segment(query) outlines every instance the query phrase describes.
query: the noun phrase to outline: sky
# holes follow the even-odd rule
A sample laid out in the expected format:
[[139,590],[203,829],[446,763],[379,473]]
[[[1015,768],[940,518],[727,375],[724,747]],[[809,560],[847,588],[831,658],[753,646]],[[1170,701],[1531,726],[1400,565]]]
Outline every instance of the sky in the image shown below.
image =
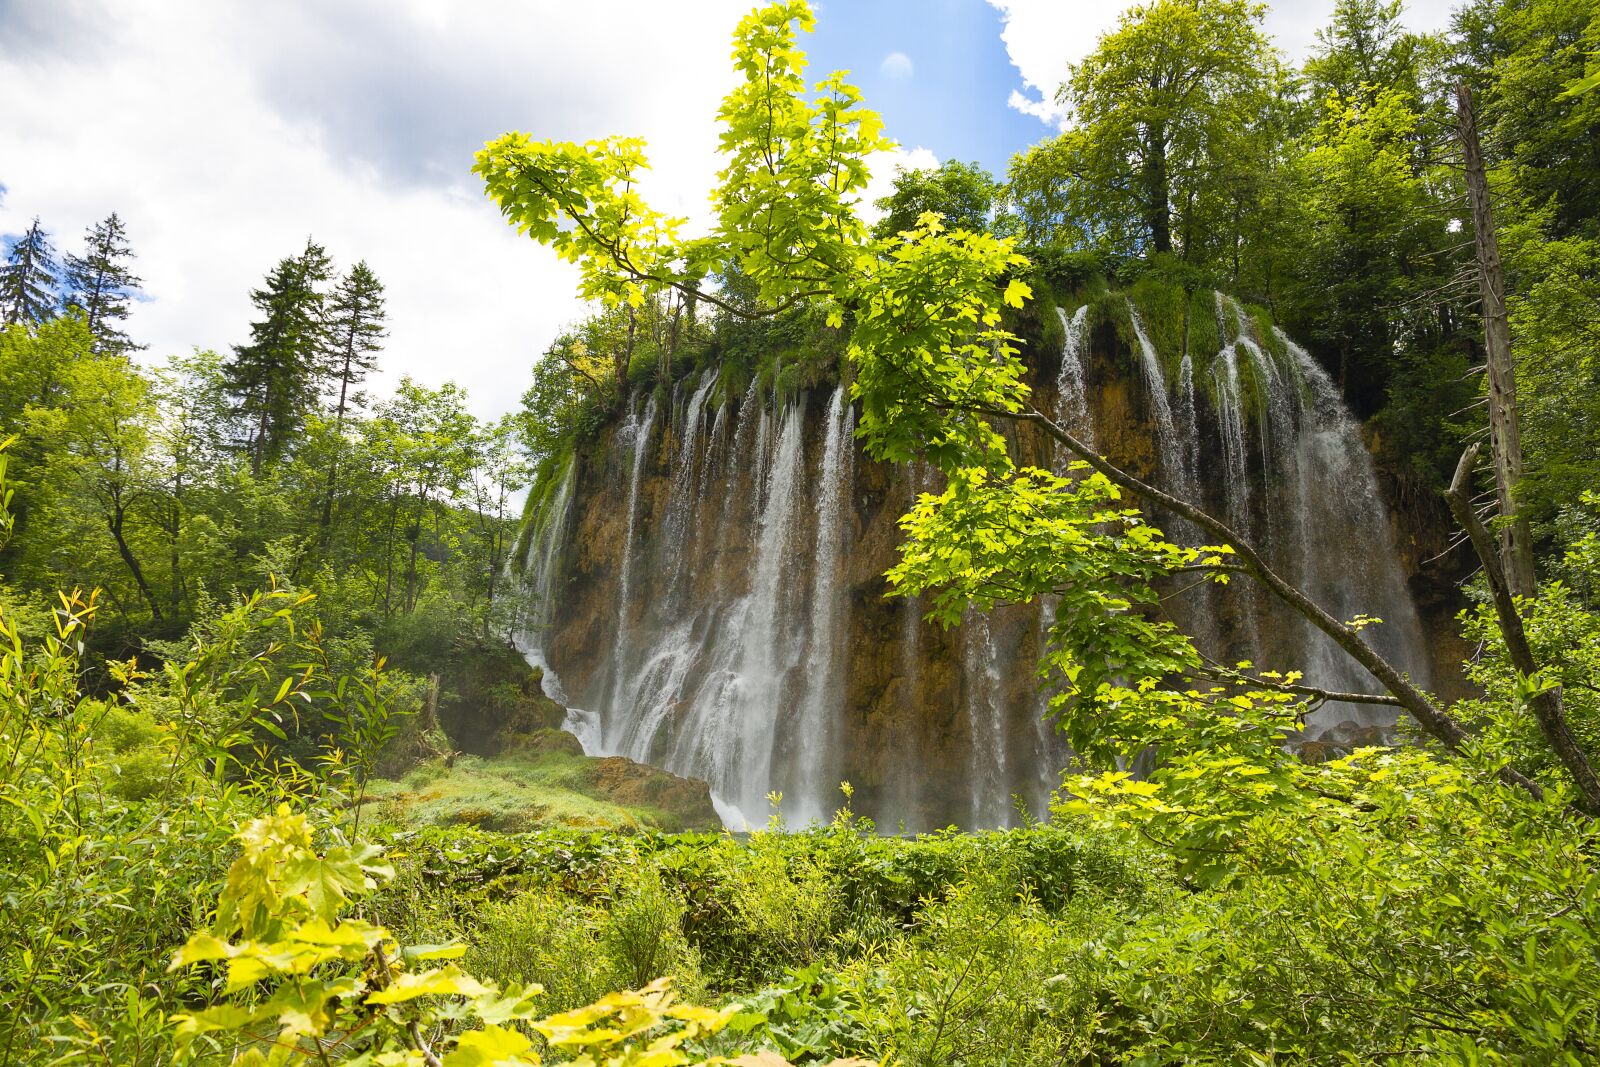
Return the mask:
[[[489,418],[515,408],[533,362],[563,328],[582,317],[574,270],[506,225],[468,170],[483,141],[514,128],[537,137],[580,140],[624,133],[647,138],[653,169],[645,192],[658,209],[702,219],[717,163],[715,111],[732,82],[728,35],[752,0],[585,0],[272,0],[0,0],[0,235],[19,235],[37,214],[61,252],[76,251],[87,226],[115,210],[127,226],[144,289],[126,328],[152,359],[198,347],[225,351],[248,338],[251,292],[274,264],[315,236],[342,269],[364,258],[388,288],[389,330],[378,391],[404,373],[433,386],[451,379],[468,388],[475,412]],[[871,198],[886,192],[896,165],[931,166],[948,158],[975,161],[1001,175],[1010,156],[1051,135],[1061,119],[1051,100],[1070,63],[1088,53],[1128,5],[1112,0],[816,0],[818,28],[804,46],[816,75],[847,68],[902,148],[876,161]],[[1279,0],[1266,27],[1292,59],[1304,58],[1334,0]],[[1450,0],[1410,0],[1405,19],[1418,31],[1447,26]]]

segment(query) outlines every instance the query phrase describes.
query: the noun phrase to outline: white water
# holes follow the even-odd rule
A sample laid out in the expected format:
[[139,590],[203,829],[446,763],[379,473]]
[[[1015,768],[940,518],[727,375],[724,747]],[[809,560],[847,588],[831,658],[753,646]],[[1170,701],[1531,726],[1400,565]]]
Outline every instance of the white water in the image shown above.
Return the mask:
[[999,650],[992,632],[990,619],[981,612],[969,610],[963,622],[961,637],[965,687],[963,703],[967,721],[970,805],[970,817],[972,826],[1001,827],[1011,824],[1004,725],[1008,717],[1002,698],[1004,678],[1001,671]]
[[[1343,622],[1363,614],[1383,621],[1363,631],[1363,636],[1394,663],[1410,670],[1418,682],[1428,684],[1421,625],[1390,535],[1388,514],[1379,489],[1373,461],[1335,385],[1310,355],[1280,333],[1298,379],[1305,383],[1309,394],[1292,457],[1288,506],[1292,580]],[[1297,619],[1303,634],[1301,658],[1309,684],[1342,691],[1378,692],[1376,680],[1309,623]],[[1307,722],[1313,736],[1348,720],[1363,726],[1393,724],[1393,711],[1368,705],[1328,705]]]
[[[1084,360],[1084,344],[1087,334],[1087,315],[1090,305],[1084,304],[1070,318],[1058,304],[1055,309],[1065,334],[1057,380],[1057,404],[1054,417],[1066,428],[1086,444],[1093,446],[1094,433],[1087,388],[1087,370]],[[1062,469],[1071,458],[1057,445],[1057,466]]]
[[[790,825],[826,818],[839,803],[838,782],[866,764],[878,769],[876,816],[887,830],[900,818],[920,829],[914,810],[983,827],[1012,824],[1014,792],[1037,802],[1057,777],[1063,756],[1058,737],[1040,724],[1043,697],[1016,680],[1031,673],[1037,629],[1049,623],[1045,604],[1021,617],[975,615],[951,638],[922,623],[918,600],[896,608],[868,632],[860,608],[880,591],[850,584],[848,562],[873,508],[903,511],[904,490],[933,489],[915,469],[902,472],[890,504],[874,503],[866,467],[857,486],[853,410],[842,385],[807,411],[805,397],[777,410],[753,384],[741,402],[710,411],[710,374],[681,384],[663,435],[653,403],[634,407],[615,439],[619,454],[607,475],[625,510],[617,630],[573,698],[596,712],[572,711],[568,724],[592,753],[617,753],[710,781],[719,812],[731,827],[765,823],[769,792],[781,789]],[[1390,538],[1370,458],[1327,375],[1285,338],[1248,337],[1248,317],[1218,297],[1219,322],[1235,317],[1245,328],[1225,330],[1219,353],[1186,352],[1170,391],[1157,354],[1133,308],[1136,372],[1144,379],[1163,487],[1199,500],[1201,462],[1216,462],[1230,522],[1249,528],[1254,514],[1274,515],[1255,538],[1276,566],[1349,618],[1361,612],[1387,620],[1367,633],[1396,660],[1420,672],[1420,631]],[[525,560],[532,603],[524,643],[532,662],[547,661],[545,631],[563,587],[558,574],[580,489],[570,468],[530,540]],[[1289,616],[1264,629],[1273,668],[1304,669],[1313,685],[1369,690],[1373,683],[1320,636]],[[1064,321],[1057,417],[1081,430],[1093,426],[1086,385],[1086,311]],[[1206,612],[1243,620],[1214,640],[1229,653],[1256,658],[1258,610],[1241,612],[1247,582],[1204,593]],[[902,695],[894,724],[870,726],[849,717],[881,694],[863,686],[891,686]],[[855,675],[855,649],[862,641],[894,643],[883,675]],[[1367,709],[1329,708],[1313,717],[1312,735],[1341,724],[1382,722]],[[642,489],[659,451],[661,473],[649,496]],[[868,754],[850,750],[868,740],[883,747]]]
[[831,813],[817,803],[827,792],[827,786],[840,780],[839,740],[844,692],[840,658],[842,635],[837,622],[846,606],[843,600],[843,548],[846,536],[846,506],[853,493],[854,419],[846,385],[840,384],[833,393],[825,423],[826,433],[817,498],[815,550],[812,567],[813,588],[809,625],[809,653],[805,666],[805,690],[796,731],[798,749],[794,769],[794,788],[797,793],[792,815],[799,822],[825,821]]

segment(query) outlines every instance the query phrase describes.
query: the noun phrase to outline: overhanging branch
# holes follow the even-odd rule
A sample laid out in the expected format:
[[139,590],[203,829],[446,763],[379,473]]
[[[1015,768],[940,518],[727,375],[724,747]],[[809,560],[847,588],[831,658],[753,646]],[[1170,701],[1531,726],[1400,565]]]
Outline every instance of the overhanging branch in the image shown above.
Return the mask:
[[[1119,487],[1186,520],[1233,549],[1242,566],[1281,601],[1329,637],[1374,676],[1418,725],[1452,752],[1462,752],[1471,740],[1464,727],[1434,702],[1362,638],[1358,632],[1340,622],[1298,588],[1276,573],[1258,551],[1232,528],[1209,513],[1142,480],[1105,459],[1030,403],[1016,412],[987,406],[960,406],[964,410],[982,416],[1032,424]],[[1545,794],[1542,786],[1508,765],[1495,772],[1501,781],[1540,799]]]

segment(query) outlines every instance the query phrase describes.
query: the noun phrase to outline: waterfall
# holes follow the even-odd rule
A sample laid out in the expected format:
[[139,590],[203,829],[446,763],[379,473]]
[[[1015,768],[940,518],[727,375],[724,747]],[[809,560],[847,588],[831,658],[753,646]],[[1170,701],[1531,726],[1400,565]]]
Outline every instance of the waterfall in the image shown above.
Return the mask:
[[1000,699],[1003,678],[990,618],[982,612],[970,609],[962,620],[961,637],[965,684],[964,705],[968,729],[968,753],[971,824],[975,826],[1008,826],[1012,822],[1007,783],[1005,732],[1006,708]]
[[1197,472],[1187,463],[1181,446],[1167,393],[1165,374],[1154,346],[1147,334],[1136,306],[1129,298],[1127,305],[1139,349],[1140,367],[1156,428],[1158,463],[1162,484],[1176,497],[1193,502],[1198,496]]
[[[1429,683],[1422,628],[1396,552],[1373,462],[1336,386],[1310,355],[1280,332],[1278,336],[1309,395],[1290,465],[1288,511],[1292,533],[1286,540],[1289,573],[1302,589],[1342,622],[1363,614],[1384,620],[1362,633],[1380,652],[1424,686]],[[1299,658],[1309,684],[1345,691],[1376,691],[1377,682],[1326,636],[1303,620],[1298,620],[1302,637]],[[1307,732],[1314,738],[1348,722],[1360,727],[1392,725],[1394,710],[1370,705],[1326,705],[1309,718]]]
[[772,778],[774,726],[784,695],[785,682],[798,641],[786,625],[790,621],[785,594],[793,588],[787,581],[794,521],[803,489],[803,413],[799,405],[790,405],[782,418],[769,472],[758,538],[749,616],[740,665],[741,710],[739,737],[744,779],[740,794],[741,808],[747,813],[756,808]]
[[625,431],[631,439],[632,459],[629,483],[615,627],[615,645],[612,656],[613,679],[612,692],[622,683],[629,664],[629,637],[633,630],[629,615],[633,607],[632,586],[636,554],[635,549],[639,484],[648,453],[657,410],[656,395],[652,393],[647,403],[642,423],[636,418],[632,406]]
[[[1179,451],[1185,470],[1195,473],[1195,487],[1198,491],[1199,449],[1199,437],[1194,380],[1193,362],[1191,354],[1185,351],[1180,364],[1178,391],[1178,403],[1175,420]],[[1199,503],[1198,492],[1190,502]]]
[[1182,466],[1176,458],[1175,429],[1167,394],[1165,375],[1155,348],[1146,333],[1139,312],[1130,298],[1127,305],[1139,348],[1140,368],[1156,425],[1158,450],[1162,471],[1170,478],[1176,478]]
[[[1013,793],[1039,806],[1069,754],[1044,717],[1048,695],[1037,687],[1034,666],[1054,605],[971,611],[950,631],[923,623],[924,600],[884,601],[879,576],[891,563],[907,501],[938,487],[937,472],[920,464],[898,469],[867,463],[858,452],[847,385],[781,400],[753,381],[742,398],[722,396],[714,369],[629,404],[614,435],[557,472],[521,555],[528,603],[519,639],[531,662],[547,667],[546,689],[571,710],[567,724],[591,754],[620,754],[709,782],[719,811],[732,828],[764,823],[769,791],[783,792],[783,814],[792,826],[826,818],[837,805],[841,779],[857,787],[856,807],[886,829],[1013,825]],[[1242,308],[1218,293],[1219,352],[1185,351],[1170,381],[1138,310],[1128,302],[1134,344],[1127,373],[1106,387],[1129,385],[1138,405],[1128,425],[1149,435],[1130,449],[1165,489],[1201,504],[1210,499],[1280,570],[1343,619],[1363,613],[1385,619],[1364,635],[1424,683],[1421,632],[1390,537],[1374,468],[1335,387],[1308,356],[1279,333],[1264,335]],[[1312,685],[1369,690],[1374,682],[1327,640],[1240,581],[1171,597],[1171,607],[1209,655],[1304,671]],[[1088,386],[1090,309],[1058,315],[1064,332],[1054,414],[1064,425],[1088,437],[1098,416]],[[1369,709],[1328,706],[1313,715],[1307,733],[1347,746],[1393,719]],[[1011,446],[1064,468],[1045,439],[1012,432]],[[1129,449],[1127,431],[1102,420],[1102,446]],[[1187,544],[1197,534],[1176,522],[1170,536]]]
[[658,553],[659,564],[667,576],[664,611],[671,613],[683,600],[689,527],[699,500],[699,486],[703,467],[698,443],[704,416],[704,405],[715,379],[715,374],[705,371],[691,396],[683,415],[681,437],[674,454],[671,492],[663,522],[663,534]]
[[1237,363],[1238,343],[1227,343],[1213,361],[1212,374],[1217,401],[1217,417],[1225,468],[1225,489],[1227,521],[1243,537],[1249,537],[1251,532],[1249,467],[1246,435],[1244,425],[1244,405]]
[[[1257,393],[1258,435],[1261,449],[1263,470],[1275,470],[1279,465],[1280,453],[1297,438],[1300,397],[1272,357],[1262,346],[1264,339],[1256,337],[1253,324],[1238,301],[1218,293],[1217,299],[1225,303],[1240,324],[1240,332],[1233,344],[1249,358]],[[1267,493],[1262,500],[1269,510],[1268,520],[1275,518],[1272,495]]]
[[548,660],[547,643],[549,629],[554,622],[562,552],[567,542],[575,492],[578,464],[576,457],[568,460],[561,482],[548,506],[536,518],[536,533],[530,538],[523,566],[523,581],[530,594],[529,602],[519,622],[515,642],[530,665],[540,670],[542,689],[549,698],[566,707],[562,728],[573,734],[586,751],[599,748],[601,742],[599,717],[595,713],[572,705],[559,676]]
[[847,387],[841,383],[834,391],[827,414],[823,458],[820,466],[809,636],[810,646],[805,675],[806,688],[797,726],[798,751],[793,785],[798,788],[792,815],[797,822],[825,821],[830,814],[825,804],[818,806],[838,783],[842,761],[838,748],[843,695],[839,658],[841,635],[838,621],[842,613],[842,573],[847,508],[852,495],[854,420]]
[[[549,505],[537,516],[535,532],[529,539],[524,564],[524,581],[530,592],[530,602],[523,613],[519,630],[519,642],[531,664],[544,670],[546,679],[559,691],[559,684],[546,661],[546,634],[553,620],[556,603],[557,567],[559,555],[565,543],[566,529],[571,511],[577,464],[575,459],[568,461],[559,486]],[[563,699],[551,693],[553,699]]]
[[[1064,310],[1058,305],[1055,310],[1063,329],[1064,339],[1057,381],[1058,400],[1054,414],[1058,421],[1082,441],[1092,447],[1094,442],[1093,424],[1087,389],[1087,377],[1082,348],[1087,331],[1087,315],[1090,305],[1084,304],[1069,318]],[[1058,444],[1056,451],[1060,455],[1057,466],[1064,469],[1068,459]]]

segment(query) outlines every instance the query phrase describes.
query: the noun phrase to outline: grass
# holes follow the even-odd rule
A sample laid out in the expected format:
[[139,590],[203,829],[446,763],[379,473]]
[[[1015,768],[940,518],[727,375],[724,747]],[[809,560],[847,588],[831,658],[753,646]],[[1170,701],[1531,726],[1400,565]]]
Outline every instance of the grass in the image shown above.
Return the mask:
[[443,760],[430,761],[397,780],[373,780],[370,791],[374,810],[381,821],[408,827],[439,826],[471,826],[503,832],[517,832],[551,826],[615,829],[680,829],[681,818],[655,808],[622,806],[595,794],[596,760],[555,750],[531,755],[506,755],[489,758],[461,755],[448,767]]

